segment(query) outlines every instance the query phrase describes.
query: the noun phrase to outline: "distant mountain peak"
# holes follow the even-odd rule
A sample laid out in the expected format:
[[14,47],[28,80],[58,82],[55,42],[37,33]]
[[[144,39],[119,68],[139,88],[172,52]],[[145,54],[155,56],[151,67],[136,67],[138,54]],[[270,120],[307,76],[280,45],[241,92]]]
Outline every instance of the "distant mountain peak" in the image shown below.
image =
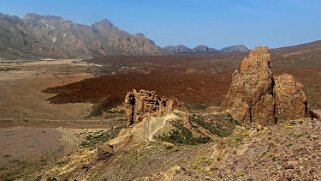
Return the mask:
[[192,50],[188,47],[184,45],[181,44],[174,46],[167,46],[162,49],[166,52],[164,53],[171,54],[187,54],[191,52]]
[[28,13],[25,15],[25,19],[33,20],[46,19],[59,20],[63,20],[65,19],[59,16],[45,15],[41,15],[33,13]]
[[94,24],[105,26],[108,27],[113,27],[114,26],[112,22],[110,20],[106,19],[103,19],[99,21]]
[[0,58],[9,59],[13,59],[54,58],[86,58],[95,56],[118,55],[159,55],[163,54],[163,50],[154,44],[155,43],[141,34],[132,35],[116,27],[109,20],[104,19],[90,26],[78,24],[58,16],[39,15],[34,13],[28,13],[23,19],[16,16],[4,15],[0,15],[1,26],[0,31],[0,45],[3,49],[0,53]]
[[208,47],[207,45],[200,45],[196,46],[194,49],[193,47],[193,52],[196,53],[203,53],[207,54],[214,53],[219,53],[219,51],[217,49]]
[[145,35],[144,34],[139,32],[140,33],[136,33],[135,36],[140,37],[145,37]]
[[222,52],[228,53],[237,52],[248,52],[251,50],[244,45],[242,44],[239,45],[234,45],[226,47],[220,50]]
[[217,49],[208,47],[209,46],[203,45],[199,45],[192,49],[184,45],[180,44],[179,45],[173,46],[168,46],[163,48],[164,51],[168,54],[215,54],[220,52]]
[[198,48],[208,48],[208,46],[206,45],[201,45],[203,44],[197,46],[193,49]]

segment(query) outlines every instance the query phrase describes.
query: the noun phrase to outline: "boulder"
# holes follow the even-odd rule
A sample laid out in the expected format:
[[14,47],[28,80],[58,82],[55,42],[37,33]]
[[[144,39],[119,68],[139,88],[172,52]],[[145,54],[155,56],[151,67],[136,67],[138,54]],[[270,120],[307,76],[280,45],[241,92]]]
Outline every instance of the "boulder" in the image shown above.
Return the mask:
[[313,118],[320,120],[321,120],[321,110],[310,110],[309,113],[312,119],[315,119]]
[[97,151],[97,158],[100,160],[105,160],[109,158],[113,155],[115,154],[115,152],[112,145],[108,144],[109,143],[105,143],[103,144],[98,146]]
[[165,142],[160,143],[167,149],[172,149],[175,145],[173,143],[164,141]]
[[134,89],[133,91],[129,91],[126,96],[125,99],[125,115],[127,122],[127,126],[131,126],[132,124],[137,123],[142,121],[144,117],[150,116],[154,116],[159,117],[165,114],[173,111],[173,107],[174,101],[170,99],[165,98],[161,98],[157,95],[155,91],[151,91],[141,90],[138,92]]
[[278,121],[287,120],[298,119],[303,117],[307,111],[307,99],[304,92],[302,83],[296,81],[294,77],[292,75],[284,74],[285,75],[275,76],[274,78],[275,84],[274,88],[275,102],[276,109],[275,107],[275,114],[278,120]]

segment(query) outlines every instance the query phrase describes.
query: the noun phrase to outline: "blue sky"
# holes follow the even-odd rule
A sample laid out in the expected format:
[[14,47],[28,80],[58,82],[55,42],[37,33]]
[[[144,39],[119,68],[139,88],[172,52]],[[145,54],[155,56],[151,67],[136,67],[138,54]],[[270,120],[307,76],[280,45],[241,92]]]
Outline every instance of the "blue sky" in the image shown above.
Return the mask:
[[278,47],[303,43],[321,39],[321,0],[0,0],[0,12],[5,14],[16,15],[23,17],[26,13],[31,12],[46,15],[57,15],[78,23],[89,25],[102,19],[108,19],[112,21],[114,25],[130,33],[134,33],[141,32],[161,46],[183,44],[192,47],[201,44],[205,44],[215,48],[221,48],[229,45],[238,44],[244,44],[251,48],[260,45],[266,45],[272,47]]

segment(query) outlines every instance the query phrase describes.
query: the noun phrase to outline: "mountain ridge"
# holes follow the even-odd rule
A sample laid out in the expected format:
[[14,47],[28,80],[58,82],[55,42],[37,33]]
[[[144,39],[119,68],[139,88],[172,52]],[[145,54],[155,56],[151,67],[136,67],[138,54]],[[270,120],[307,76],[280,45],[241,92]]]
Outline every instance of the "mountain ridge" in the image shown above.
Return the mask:
[[245,46],[246,45],[240,44],[242,45],[234,45],[223,48],[219,51],[223,52],[228,53],[238,52],[243,53],[250,52],[250,49]]
[[206,45],[199,45],[193,48],[190,48],[184,45],[180,44],[179,45],[173,46],[167,46],[163,48],[163,51],[168,54],[172,55],[189,54],[209,54],[228,53],[245,53],[251,51],[244,45],[235,45],[229,46],[219,50],[214,48],[209,47]]
[[151,40],[147,38],[141,33],[133,35],[126,32],[113,25],[109,20],[104,19],[91,25],[84,25],[75,23],[58,16],[39,15],[34,13],[29,13],[23,18],[7,15],[0,13],[0,21],[1,25],[0,32],[0,57],[8,59],[16,59],[23,58],[27,59],[38,58],[86,58],[96,56],[119,55],[160,55],[164,54],[163,50],[159,47]]
[[[47,15],[41,15],[33,13],[28,13],[22,18],[15,16],[7,15],[0,12],[0,59],[42,59],[49,58],[53,59],[70,58],[85,58],[115,55],[125,55],[129,56],[136,55],[162,55],[166,54],[171,55],[213,54],[228,53],[245,53],[251,50],[244,45],[234,45],[219,49],[212,48],[205,45],[199,45],[193,48],[190,48],[184,45],[169,46],[161,48],[155,44],[155,42],[148,38],[142,33],[131,34],[120,29],[107,19],[103,19],[90,25],[78,24],[59,16]],[[300,54],[307,52],[311,52],[316,55],[321,49],[321,40],[311,42],[272,49],[277,55],[288,56]]]

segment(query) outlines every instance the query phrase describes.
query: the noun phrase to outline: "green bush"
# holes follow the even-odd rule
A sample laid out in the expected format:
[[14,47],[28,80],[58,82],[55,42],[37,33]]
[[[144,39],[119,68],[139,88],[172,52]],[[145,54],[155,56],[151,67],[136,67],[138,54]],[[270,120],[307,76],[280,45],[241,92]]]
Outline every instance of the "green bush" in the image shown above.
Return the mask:
[[81,147],[86,148],[92,149],[96,148],[97,144],[101,144],[114,138],[117,136],[122,128],[120,126],[119,128],[111,129],[107,131],[99,131],[92,133],[88,134],[85,138],[85,139],[80,145]]
[[88,117],[96,117],[100,116],[105,112],[112,108],[113,103],[112,102],[109,98],[110,97],[105,97],[107,98],[104,98],[95,103],[94,104],[91,109],[91,111]]
[[174,122],[172,122],[172,126],[176,129],[171,130],[168,134],[161,135],[156,137],[157,140],[170,142],[172,143],[176,143],[180,144],[189,145],[204,144],[209,142],[210,140],[210,138],[206,137],[194,137],[190,130],[184,127],[182,123],[178,121]]
[[221,137],[225,137],[231,135],[233,132],[236,125],[238,124],[236,120],[235,121],[230,113],[220,113],[222,114],[217,114],[209,116],[208,116],[205,118],[199,115],[191,114],[189,118],[191,122],[197,125],[202,127],[202,128],[206,129],[213,134],[217,135]]

